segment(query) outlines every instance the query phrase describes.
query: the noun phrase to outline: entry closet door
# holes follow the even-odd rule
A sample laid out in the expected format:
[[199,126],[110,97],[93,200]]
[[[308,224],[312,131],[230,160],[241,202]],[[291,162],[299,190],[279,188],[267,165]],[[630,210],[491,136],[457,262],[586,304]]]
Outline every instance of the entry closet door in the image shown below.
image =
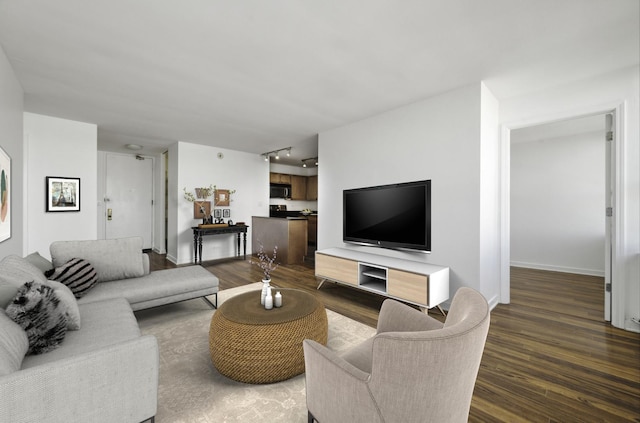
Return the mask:
[[106,159],[105,202],[105,239],[112,239],[126,237],[139,236],[143,238],[143,248],[148,249],[152,248],[153,208],[153,158],[130,155],[107,154]]

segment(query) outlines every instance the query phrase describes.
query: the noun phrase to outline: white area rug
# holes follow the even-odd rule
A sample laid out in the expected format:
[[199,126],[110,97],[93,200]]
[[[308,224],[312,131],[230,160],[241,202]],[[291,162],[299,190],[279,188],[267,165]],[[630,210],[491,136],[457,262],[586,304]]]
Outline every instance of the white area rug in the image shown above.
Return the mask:
[[[209,323],[214,312],[202,299],[197,299],[135,313],[143,333],[154,335],[158,340],[160,352],[160,366],[157,423],[182,422],[186,423],[265,422],[283,422],[306,423],[307,417],[304,374],[279,383],[262,385],[253,385],[233,381],[218,373],[211,362],[208,345]],[[336,351],[342,351],[365,340],[375,333],[374,329],[327,309],[329,328],[328,347]],[[239,293],[256,290],[258,297],[262,284],[258,283],[222,291],[218,295],[218,304]]]

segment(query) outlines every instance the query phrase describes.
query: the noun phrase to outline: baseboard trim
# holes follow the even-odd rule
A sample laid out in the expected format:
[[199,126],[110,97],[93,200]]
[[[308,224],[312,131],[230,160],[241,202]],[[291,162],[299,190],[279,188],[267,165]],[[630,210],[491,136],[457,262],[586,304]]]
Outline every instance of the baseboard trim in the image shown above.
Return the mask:
[[510,264],[513,267],[527,268],[531,269],[553,271],[557,272],[578,274],[591,276],[604,277],[604,271],[593,269],[585,269],[543,264],[523,262],[515,261],[511,261]]

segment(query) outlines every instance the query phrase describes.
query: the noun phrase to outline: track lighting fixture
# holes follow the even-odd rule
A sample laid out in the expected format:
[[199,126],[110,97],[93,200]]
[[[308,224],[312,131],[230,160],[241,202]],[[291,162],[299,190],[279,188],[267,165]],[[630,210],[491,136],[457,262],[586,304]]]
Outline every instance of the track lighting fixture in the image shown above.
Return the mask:
[[269,161],[269,158],[273,155],[276,160],[280,159],[280,154],[278,154],[282,151],[286,151],[286,156],[289,157],[291,156],[291,151],[292,147],[287,147],[271,151],[264,153],[260,155],[263,156],[265,161]]
[[318,166],[318,158],[316,157],[310,157],[312,158],[307,158],[302,160],[302,167],[307,167],[307,162],[313,160],[315,164],[315,166]]

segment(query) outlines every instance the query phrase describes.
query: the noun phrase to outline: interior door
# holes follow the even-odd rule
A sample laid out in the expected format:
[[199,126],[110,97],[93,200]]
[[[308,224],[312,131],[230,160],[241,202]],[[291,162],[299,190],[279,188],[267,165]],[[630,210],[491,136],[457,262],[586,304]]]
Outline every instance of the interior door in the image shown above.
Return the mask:
[[612,172],[614,168],[612,161],[614,157],[615,140],[616,136],[615,131],[615,113],[609,113],[605,115],[605,150],[606,154],[605,165],[605,197],[606,207],[605,212],[606,216],[605,231],[605,269],[604,282],[605,286],[604,311],[604,319],[611,322],[612,306],[612,268],[613,246],[612,240],[613,232],[613,221],[614,217],[613,202],[614,190]]
[[135,236],[143,237],[143,248],[147,249],[152,248],[153,206],[153,159],[140,156],[112,154],[108,154],[106,158],[105,203],[105,239],[111,239]]

